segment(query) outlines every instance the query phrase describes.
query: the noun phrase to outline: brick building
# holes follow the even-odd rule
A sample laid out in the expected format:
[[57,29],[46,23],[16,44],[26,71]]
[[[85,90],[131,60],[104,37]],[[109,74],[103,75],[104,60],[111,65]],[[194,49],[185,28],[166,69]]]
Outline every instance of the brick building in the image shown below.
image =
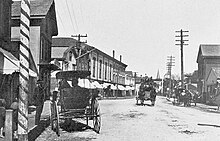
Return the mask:
[[[115,88],[119,89],[118,93],[119,95],[123,95],[125,94],[124,89],[125,91],[125,70],[127,66],[127,65],[122,62],[122,56],[118,61],[115,57],[115,53],[113,50],[113,56],[109,56],[109,55],[96,48],[83,43],[82,43],[80,48],[77,47],[77,40],[74,39],[69,37],[65,37],[65,38],[60,37],[58,38],[53,38],[52,53],[53,58],[59,59],[59,58],[56,58],[60,56],[60,61],[61,60],[64,60],[62,64],[65,64],[62,66],[67,66],[68,69],[63,68],[63,70],[83,70],[87,70],[91,72],[90,81],[94,82],[95,81],[96,81],[100,84],[108,84]],[[59,54],[62,49],[63,53],[64,54]],[[73,56],[75,59],[71,60]]]

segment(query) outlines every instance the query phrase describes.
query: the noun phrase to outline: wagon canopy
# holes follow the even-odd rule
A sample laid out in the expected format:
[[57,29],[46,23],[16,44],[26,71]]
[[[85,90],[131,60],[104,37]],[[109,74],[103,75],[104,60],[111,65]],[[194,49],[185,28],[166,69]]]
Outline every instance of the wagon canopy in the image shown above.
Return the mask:
[[76,78],[79,79],[77,78],[83,79],[87,77],[88,76],[90,76],[91,72],[89,71],[62,71],[57,73],[56,72],[56,77],[57,79],[61,79],[72,80],[73,78],[76,79]]

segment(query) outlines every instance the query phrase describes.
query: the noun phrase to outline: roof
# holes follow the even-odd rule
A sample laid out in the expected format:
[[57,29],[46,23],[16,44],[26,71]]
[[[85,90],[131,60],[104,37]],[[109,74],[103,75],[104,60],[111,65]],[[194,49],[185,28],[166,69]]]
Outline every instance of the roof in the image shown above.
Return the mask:
[[[77,46],[76,45],[77,40],[71,37],[55,37],[53,38],[52,39],[52,58],[60,58],[64,57],[63,54],[68,48],[69,47]],[[107,57],[112,59],[118,63],[119,63],[125,66],[126,68],[127,66],[127,65],[110,56],[109,55],[94,47],[86,44],[84,43],[82,43],[83,48],[85,51],[89,51],[95,49],[96,49],[97,52],[106,56]]]
[[77,41],[77,40],[70,37],[56,37],[52,38],[52,47],[66,47],[75,46]]
[[197,58],[197,63],[198,61],[198,60],[200,56],[205,57],[220,57],[220,45],[208,44],[201,44],[199,48],[199,50]]
[[[55,0],[31,0],[30,3],[30,9],[32,18],[34,16],[46,16],[51,6],[54,1]],[[20,9],[21,1],[14,1],[12,5],[12,16],[16,17],[20,17]]]
[[51,50],[52,54],[51,52],[51,58],[63,58],[64,56],[64,52],[69,48],[67,47],[52,47]]
[[76,46],[76,44],[77,40],[70,37],[55,37],[53,38],[52,39],[52,51],[51,58],[65,58],[66,55],[68,51],[70,51],[72,47]]
[[125,71],[125,73],[131,76],[133,76],[133,75],[132,71]]
[[220,45],[200,45],[202,56],[220,56]]
[[212,69],[217,78],[220,78],[220,67],[212,67]]

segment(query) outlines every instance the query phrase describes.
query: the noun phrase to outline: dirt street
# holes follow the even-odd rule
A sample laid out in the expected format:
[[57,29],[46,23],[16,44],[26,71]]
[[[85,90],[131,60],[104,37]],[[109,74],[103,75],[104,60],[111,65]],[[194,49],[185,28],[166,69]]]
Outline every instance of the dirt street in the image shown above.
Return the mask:
[[[200,109],[193,106],[191,107],[173,106],[171,102],[168,101],[163,97],[158,96],[157,99],[156,104],[154,107],[146,105],[147,106],[138,106],[134,104],[136,103],[135,99],[107,100],[101,100],[100,103],[102,115],[102,125],[100,134],[95,133],[92,129],[87,129],[80,131],[76,131],[70,132],[63,130],[61,132],[61,136],[57,137],[55,133],[48,127],[37,139],[37,141],[50,141],[54,140],[69,141],[91,141],[89,140],[96,141],[148,141],[205,141],[209,140],[216,141],[220,140],[220,121],[219,119],[220,115],[219,113],[208,112]],[[197,124],[202,124],[217,125],[215,126],[202,126]],[[145,101],[146,104],[150,104],[150,101]],[[90,124],[92,127],[92,122]]]

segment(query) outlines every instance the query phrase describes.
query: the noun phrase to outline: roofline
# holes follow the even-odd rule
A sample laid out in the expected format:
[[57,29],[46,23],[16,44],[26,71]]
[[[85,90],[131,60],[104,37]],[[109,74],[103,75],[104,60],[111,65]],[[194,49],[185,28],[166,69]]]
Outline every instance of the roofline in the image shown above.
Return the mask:
[[115,58],[113,58],[113,57],[109,55],[104,52],[103,52],[98,49],[94,47],[92,48],[94,48],[100,52],[101,53],[107,56],[112,59],[118,63],[119,63],[125,66],[125,69],[127,66],[129,66],[120,61]]
[[[95,47],[92,46],[85,43],[82,43],[82,45],[88,46],[92,49],[87,50],[89,51],[93,49],[97,50],[98,52],[105,55],[106,56],[107,56],[112,59],[118,63],[123,65],[123,67],[124,65],[126,69],[127,66],[129,65],[127,65],[122,62],[121,62],[118,60],[109,55]],[[60,39],[64,39],[77,40],[72,38],[73,37],[59,37],[55,36],[57,37],[53,37],[53,39],[57,38]],[[71,46],[51,46],[54,47],[73,47]]]

